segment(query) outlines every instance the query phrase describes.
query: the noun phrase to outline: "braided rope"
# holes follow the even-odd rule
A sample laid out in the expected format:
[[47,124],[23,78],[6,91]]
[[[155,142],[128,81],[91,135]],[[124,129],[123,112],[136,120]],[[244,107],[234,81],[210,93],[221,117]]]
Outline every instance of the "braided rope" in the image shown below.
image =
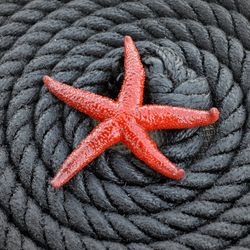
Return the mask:
[[[250,28],[247,2],[231,5],[223,1],[212,3],[190,0],[131,1],[120,3],[116,1],[71,1],[64,3],[57,1],[36,1],[1,4],[1,18],[0,113],[0,221],[0,249],[201,249],[243,249],[249,246],[249,233],[250,123],[248,115],[250,106],[249,77],[249,46]],[[45,74],[51,74],[57,79],[94,92],[108,95],[114,98],[119,91],[123,75],[123,46],[122,39],[125,34],[130,34],[136,41],[147,72],[146,93],[145,100],[149,102],[205,109],[215,106],[220,109],[221,117],[216,126],[178,131],[161,131],[156,133],[157,142],[162,152],[187,170],[187,177],[179,182],[167,180],[152,171],[129,153],[114,147],[103,154],[63,189],[55,190],[49,186],[48,181],[73,148],[87,135],[94,125],[92,120],[61,103],[42,87],[41,77]]]

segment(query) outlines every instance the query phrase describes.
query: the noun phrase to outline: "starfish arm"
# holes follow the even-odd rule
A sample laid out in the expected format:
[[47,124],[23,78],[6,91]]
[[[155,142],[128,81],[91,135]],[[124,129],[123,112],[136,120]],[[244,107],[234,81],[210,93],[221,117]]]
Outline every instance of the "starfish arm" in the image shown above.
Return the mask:
[[44,76],[43,79],[44,83],[50,92],[56,96],[56,97],[75,109],[88,115],[97,120],[102,121],[107,118],[111,117],[115,114],[116,104],[114,101],[106,97],[101,96],[94,93],[78,89],[63,83],[58,82],[47,76]]
[[158,149],[156,145],[151,139],[144,129],[134,121],[131,120],[124,124],[126,132],[123,136],[123,141],[128,147],[138,158],[146,163],[146,164],[159,173],[172,179],[178,180],[184,177],[185,173],[183,169],[179,169],[161,153]]
[[62,186],[66,183],[88,164],[99,155],[106,149],[116,143],[120,141],[120,131],[117,124],[111,119],[108,120],[101,123],[84,139],[80,143],[72,153],[68,157],[64,162],[60,169],[54,178],[51,182],[53,187],[58,188]]
[[143,94],[145,75],[144,69],[137,49],[131,37],[129,36],[125,36],[124,41],[124,70],[125,72],[124,79],[120,94],[119,93],[118,101],[122,103],[126,106],[131,107],[137,106],[142,104],[143,98]]
[[217,108],[212,108],[208,111],[192,109],[188,108],[177,107],[156,105],[145,105],[139,109],[139,113],[138,118],[139,122],[146,130],[159,129],[178,129],[191,128],[199,126],[204,126],[212,124],[219,119],[219,112]]

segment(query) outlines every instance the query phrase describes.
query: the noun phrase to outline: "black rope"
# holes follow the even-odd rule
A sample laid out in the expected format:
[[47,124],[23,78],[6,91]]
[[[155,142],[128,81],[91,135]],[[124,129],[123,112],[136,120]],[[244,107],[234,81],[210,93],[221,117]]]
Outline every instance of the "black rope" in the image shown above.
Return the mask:
[[[250,242],[249,234],[250,194],[249,190],[250,170],[250,82],[250,9],[248,1],[201,0],[162,0],[120,1],[116,0],[54,1],[37,0],[31,1],[8,1],[0,2],[0,192],[0,249],[57,249],[123,249],[136,250],[169,249],[173,250],[202,249],[248,249]],[[152,134],[161,151],[174,162],[187,170],[186,179],[177,182],[167,179],[157,174],[133,156],[130,152],[118,145],[106,151],[62,189],[56,190],[50,186],[49,181],[72,150],[91,130],[95,125],[94,121],[65,105],[49,93],[42,83],[42,76],[48,74],[58,80],[86,90],[116,98],[123,79],[123,35],[131,35],[135,41],[143,61],[147,76],[144,99],[146,103],[167,104],[202,109],[217,107],[221,113],[220,119],[214,126],[183,130],[159,131]]]

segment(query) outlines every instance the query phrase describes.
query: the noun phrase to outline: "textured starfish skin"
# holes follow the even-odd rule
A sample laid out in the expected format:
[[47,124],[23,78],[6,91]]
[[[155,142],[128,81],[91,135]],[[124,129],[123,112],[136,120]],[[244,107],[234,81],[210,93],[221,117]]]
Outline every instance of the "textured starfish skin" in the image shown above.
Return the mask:
[[51,182],[53,187],[58,188],[62,186],[66,183],[82,169],[106,149],[111,146],[121,141],[140,159],[153,169],[163,175],[172,179],[178,180],[184,177],[185,173],[183,169],[179,169],[160,152],[145,130],[164,129],[178,129],[191,128],[199,126],[205,126],[216,122],[219,118],[219,112],[216,108],[212,108],[208,111],[197,110],[193,109],[163,105],[142,105],[145,76],[144,68],[141,62],[139,54],[131,37],[126,36],[124,40],[124,66],[125,72],[124,81],[119,94],[117,101],[87,91],[81,90],[54,80],[47,76],[44,76],[43,80],[49,91],[65,103],[81,112],[86,114],[100,122],[94,130],[84,139],[80,143],[74,151],[67,158],[54,178]]

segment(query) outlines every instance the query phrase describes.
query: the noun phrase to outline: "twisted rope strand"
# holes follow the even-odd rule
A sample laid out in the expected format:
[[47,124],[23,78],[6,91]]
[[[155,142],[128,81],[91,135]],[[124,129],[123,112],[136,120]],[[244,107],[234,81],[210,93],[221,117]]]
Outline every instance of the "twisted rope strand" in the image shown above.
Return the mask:
[[[0,170],[0,216],[3,232],[0,236],[0,248],[11,250],[14,238],[19,244],[17,249],[142,249],[222,249],[248,246],[249,218],[249,152],[249,80],[249,12],[243,8],[247,3],[216,1],[217,4],[191,0],[128,1],[106,1],[70,1],[66,4],[54,1],[47,5],[42,0],[10,4],[4,4],[6,11],[0,12],[2,18],[1,35],[0,96],[1,115],[0,126],[1,159]],[[63,105],[42,88],[41,79],[44,74],[53,74],[56,79],[98,93],[112,96],[118,92],[123,75],[122,68],[123,58],[122,37],[126,34],[132,35],[142,56],[147,75],[147,93],[144,101],[205,109],[215,105],[221,110],[221,119],[215,127],[156,133],[156,140],[163,152],[188,172],[187,178],[180,182],[169,181],[154,173],[130,154],[117,148],[110,149],[93,163],[94,167],[81,173],[63,190],[55,191],[48,184],[48,180],[69,153],[90,130],[94,124],[90,119]]]

